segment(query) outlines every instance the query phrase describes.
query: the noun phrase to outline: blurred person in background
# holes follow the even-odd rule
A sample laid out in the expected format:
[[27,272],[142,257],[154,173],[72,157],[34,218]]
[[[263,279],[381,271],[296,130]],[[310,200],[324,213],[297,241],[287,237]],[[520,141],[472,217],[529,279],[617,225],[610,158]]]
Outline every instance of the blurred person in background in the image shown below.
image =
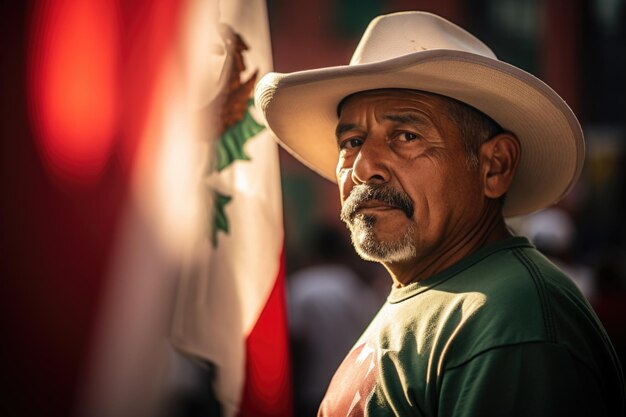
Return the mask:
[[341,217],[350,230],[354,247],[362,258],[384,264],[393,282],[388,299],[336,371],[319,409],[318,416],[380,416],[387,415],[482,416],[624,415],[626,408],[623,374],[611,343],[588,302],[570,278],[547,259],[524,237],[512,236],[503,218],[527,214],[550,206],[566,195],[580,174],[584,153],[583,135],[574,113],[549,86],[526,72],[501,61],[477,38],[450,22],[427,12],[402,12],[373,19],[348,65],[286,74],[268,74],[257,86],[256,101],[281,144],[322,176],[338,182],[342,206]]
[[303,417],[314,416],[335,370],[381,305],[382,301],[358,274],[346,263],[351,257],[349,245],[341,234],[333,226],[322,226],[315,232],[308,255],[310,264],[288,277],[288,311],[290,335],[292,346],[292,366],[294,378],[295,415]]

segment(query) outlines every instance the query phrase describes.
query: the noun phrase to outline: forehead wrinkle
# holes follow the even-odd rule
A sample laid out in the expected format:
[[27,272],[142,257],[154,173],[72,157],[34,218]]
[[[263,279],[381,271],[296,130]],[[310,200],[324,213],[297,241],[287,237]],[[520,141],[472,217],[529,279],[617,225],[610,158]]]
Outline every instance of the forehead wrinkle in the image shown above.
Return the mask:
[[425,126],[431,127],[432,123],[429,117],[418,112],[414,111],[404,111],[399,113],[387,113],[382,116],[382,120],[386,120],[402,124],[407,124]]
[[[444,102],[440,97],[419,91],[403,90],[375,90],[357,93],[346,98],[342,104],[339,123],[336,128],[335,132],[338,140],[340,135],[352,129],[368,129],[362,123],[369,126],[370,122],[380,123],[385,122],[392,122],[398,124],[406,124],[425,129],[435,129],[441,136],[442,132],[439,125],[445,117],[446,110],[443,106]],[[341,123],[342,118],[345,122]]]
[[335,134],[336,138],[338,138],[344,133],[351,130],[356,128],[357,126],[356,124],[352,123],[339,123],[336,128],[335,130]]
[[[361,112],[366,113],[373,112],[378,121],[387,114],[415,114],[414,118],[432,119],[438,116],[438,113],[445,113],[447,109],[442,106],[443,102],[439,96],[426,94],[416,91],[402,91],[392,90],[391,92],[377,90],[358,93],[347,98],[343,104],[341,109],[343,114],[347,108],[352,107],[356,102],[362,107]],[[384,114],[380,115],[383,110]]]

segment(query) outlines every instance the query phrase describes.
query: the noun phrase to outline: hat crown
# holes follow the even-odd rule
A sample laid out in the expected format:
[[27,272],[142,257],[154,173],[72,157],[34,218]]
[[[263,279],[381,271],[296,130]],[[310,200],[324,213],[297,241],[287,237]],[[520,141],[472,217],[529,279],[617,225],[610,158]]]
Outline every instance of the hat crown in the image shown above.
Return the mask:
[[400,12],[377,17],[369,24],[350,61],[350,65],[372,63],[386,60],[417,52],[440,49],[462,51],[480,55],[493,59],[497,59],[493,51],[473,35],[449,21],[431,13],[421,12]]

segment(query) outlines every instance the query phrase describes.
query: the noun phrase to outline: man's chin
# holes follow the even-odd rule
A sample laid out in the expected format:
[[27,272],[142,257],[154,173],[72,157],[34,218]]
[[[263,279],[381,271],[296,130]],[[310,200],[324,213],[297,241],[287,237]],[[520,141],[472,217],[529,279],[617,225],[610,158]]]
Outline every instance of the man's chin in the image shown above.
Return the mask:
[[410,238],[410,229],[407,229],[404,235],[397,239],[397,236],[393,241],[377,238],[372,227],[366,227],[362,228],[354,225],[350,228],[352,241],[354,247],[358,255],[365,260],[383,263],[389,263],[405,261],[415,257],[416,253],[416,248]]

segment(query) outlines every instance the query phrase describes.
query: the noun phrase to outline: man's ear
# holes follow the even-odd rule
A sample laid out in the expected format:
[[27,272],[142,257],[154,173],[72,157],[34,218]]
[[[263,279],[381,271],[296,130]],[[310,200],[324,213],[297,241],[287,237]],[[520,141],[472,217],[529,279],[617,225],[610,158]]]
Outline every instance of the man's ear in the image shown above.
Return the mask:
[[515,135],[508,132],[504,132],[493,137],[481,145],[480,150],[480,155],[481,167],[484,183],[484,194],[487,198],[498,199],[508,191],[514,177],[519,161],[521,153],[521,147],[519,141]]

